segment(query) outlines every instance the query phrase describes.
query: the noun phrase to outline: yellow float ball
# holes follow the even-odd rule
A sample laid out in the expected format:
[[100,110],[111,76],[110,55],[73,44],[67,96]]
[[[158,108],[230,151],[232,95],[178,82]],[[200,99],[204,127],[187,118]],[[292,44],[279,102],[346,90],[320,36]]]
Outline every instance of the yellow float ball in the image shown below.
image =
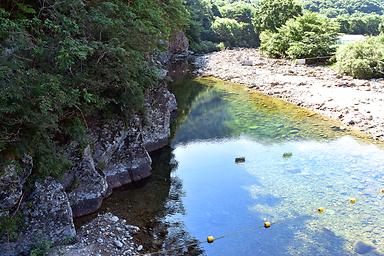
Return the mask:
[[324,213],[325,212],[325,208],[321,207],[320,207],[317,209],[318,213]]
[[357,200],[355,199],[357,198],[352,197],[354,198],[350,198],[350,200],[349,200],[351,204],[355,204]]
[[267,221],[265,222],[264,223],[264,228],[270,228],[271,227],[271,223]]
[[215,240],[214,236],[208,236],[207,239],[208,244],[209,243],[213,243]]

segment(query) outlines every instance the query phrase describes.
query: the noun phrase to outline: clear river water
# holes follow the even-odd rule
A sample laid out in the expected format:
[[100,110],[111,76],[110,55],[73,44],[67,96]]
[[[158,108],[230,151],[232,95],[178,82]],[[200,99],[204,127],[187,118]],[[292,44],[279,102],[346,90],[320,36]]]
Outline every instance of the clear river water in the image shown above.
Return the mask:
[[[153,154],[153,176],[146,181],[118,190],[104,203],[102,211],[110,211],[142,229],[140,241],[148,251],[171,250],[160,255],[266,256],[283,255],[383,255],[384,251],[384,194],[380,191],[384,186],[384,147],[366,139],[360,134],[344,128],[340,123],[326,119],[314,113],[276,99],[249,92],[241,86],[209,78],[175,82],[171,87],[178,100],[178,115],[174,121],[170,146]],[[210,244],[204,242],[208,235],[223,237]],[[236,157],[245,157],[245,163],[235,163]],[[269,229],[263,228],[264,220],[272,223]],[[320,207],[325,210],[321,213],[317,212]]]

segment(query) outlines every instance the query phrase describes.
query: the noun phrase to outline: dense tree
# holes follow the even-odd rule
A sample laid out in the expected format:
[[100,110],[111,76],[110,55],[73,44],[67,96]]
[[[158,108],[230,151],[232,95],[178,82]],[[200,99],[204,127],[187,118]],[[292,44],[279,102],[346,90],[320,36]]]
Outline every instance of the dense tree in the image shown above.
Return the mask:
[[276,32],[266,31],[261,34],[261,51],[269,56],[276,57],[285,57],[293,59],[298,58],[303,58],[323,56],[327,56],[333,52],[334,52],[338,34],[338,27],[337,23],[330,19],[314,13],[305,13],[304,15],[290,20]]
[[0,3],[0,159],[2,163],[16,159],[26,152],[34,156],[35,172],[42,175],[56,175],[68,167],[60,152],[60,146],[72,140],[81,142],[88,120],[95,116],[111,116],[128,117],[131,113],[142,109],[143,95],[146,88],[157,85],[156,68],[147,57],[162,46],[158,44],[159,39],[167,39],[171,31],[186,25],[188,16],[182,0],[173,0],[159,1],[147,0],[126,2],[118,0],[102,1],[69,0],[25,1],[7,0]]
[[290,19],[302,15],[302,7],[300,3],[295,0],[262,0],[258,6],[257,14],[255,18],[255,22],[256,26],[262,31],[266,30],[277,31],[277,29],[281,27]]
[[384,5],[383,1],[379,0],[347,0],[349,1],[343,0],[304,0],[304,8],[313,12],[319,12],[333,18],[343,14],[351,14],[359,12],[370,14],[371,13],[375,13],[380,15],[384,13]]

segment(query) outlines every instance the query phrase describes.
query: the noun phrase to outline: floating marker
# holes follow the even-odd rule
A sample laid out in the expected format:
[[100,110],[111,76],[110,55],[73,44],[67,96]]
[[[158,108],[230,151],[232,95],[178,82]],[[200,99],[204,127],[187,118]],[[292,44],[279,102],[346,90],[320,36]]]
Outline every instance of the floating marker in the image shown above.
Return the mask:
[[264,228],[270,228],[271,227],[271,223],[267,221],[265,222],[264,223]]
[[325,208],[321,207],[320,207],[317,209],[318,213],[324,213],[325,212]]
[[213,236],[208,236],[207,239],[208,244],[209,243],[213,243],[215,241],[215,237]]
[[355,204],[357,200],[355,199],[357,198],[352,197],[354,198],[350,198],[350,200],[349,200],[351,204]]
[[380,193],[384,194],[384,188],[382,188],[381,190],[380,188]]
[[245,161],[245,157],[239,157],[235,158],[235,163],[244,163]]

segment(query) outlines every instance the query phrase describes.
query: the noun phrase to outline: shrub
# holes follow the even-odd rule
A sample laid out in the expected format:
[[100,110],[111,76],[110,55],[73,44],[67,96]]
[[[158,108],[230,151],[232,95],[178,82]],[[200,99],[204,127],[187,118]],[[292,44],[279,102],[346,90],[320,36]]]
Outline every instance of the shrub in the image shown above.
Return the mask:
[[337,52],[336,56],[337,62],[337,68],[340,73],[352,76],[355,78],[367,79],[371,78],[384,77],[384,41],[382,37],[370,37],[364,41],[352,43],[341,47]]
[[307,13],[304,15],[290,20],[276,32],[266,31],[261,34],[261,51],[267,55],[273,57],[284,57],[293,59],[298,58],[305,58],[323,56],[327,56],[334,52],[338,34],[338,28],[337,23],[330,19],[314,13]]

